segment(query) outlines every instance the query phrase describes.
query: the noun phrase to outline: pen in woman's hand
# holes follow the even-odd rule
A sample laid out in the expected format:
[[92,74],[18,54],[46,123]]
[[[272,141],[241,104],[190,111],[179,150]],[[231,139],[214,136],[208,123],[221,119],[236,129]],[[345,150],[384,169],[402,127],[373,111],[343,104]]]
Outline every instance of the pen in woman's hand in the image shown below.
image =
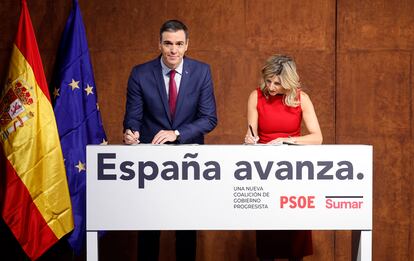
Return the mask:
[[249,123],[249,128],[252,136],[255,137],[253,130],[251,125]]
[[249,128],[252,136],[255,142],[255,145],[257,143],[256,138],[252,127],[249,123]]

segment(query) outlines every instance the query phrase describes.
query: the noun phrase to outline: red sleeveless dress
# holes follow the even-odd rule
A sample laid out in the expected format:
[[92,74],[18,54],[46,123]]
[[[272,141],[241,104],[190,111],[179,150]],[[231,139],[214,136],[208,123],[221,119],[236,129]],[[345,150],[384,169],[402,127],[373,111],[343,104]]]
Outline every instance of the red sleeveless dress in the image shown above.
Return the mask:
[[258,119],[258,127],[259,143],[267,143],[279,137],[290,137],[300,136],[300,132],[302,117],[302,113],[301,106],[293,107],[286,106],[284,103],[284,95],[280,95],[265,97],[260,89],[257,89],[258,99],[257,103]]
[[[293,107],[286,106],[284,103],[284,96],[280,95],[265,97],[260,89],[257,89],[258,99],[257,103],[258,119],[258,127],[259,143],[267,143],[279,137],[290,137],[300,136],[300,132],[302,119],[302,111],[301,106]],[[313,254],[312,245],[312,240],[311,231],[298,231],[274,230],[272,231],[256,231],[256,250],[258,258],[284,258],[301,257]]]

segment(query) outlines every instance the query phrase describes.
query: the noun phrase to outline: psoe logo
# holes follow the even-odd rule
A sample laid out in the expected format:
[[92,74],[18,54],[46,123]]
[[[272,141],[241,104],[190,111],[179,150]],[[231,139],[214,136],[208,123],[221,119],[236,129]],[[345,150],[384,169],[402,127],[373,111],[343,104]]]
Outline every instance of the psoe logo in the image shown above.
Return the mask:
[[286,208],[295,209],[299,208],[300,209],[314,209],[315,207],[315,196],[309,195],[306,196],[302,195],[298,196],[292,195],[294,196],[280,196],[280,207],[281,209]]

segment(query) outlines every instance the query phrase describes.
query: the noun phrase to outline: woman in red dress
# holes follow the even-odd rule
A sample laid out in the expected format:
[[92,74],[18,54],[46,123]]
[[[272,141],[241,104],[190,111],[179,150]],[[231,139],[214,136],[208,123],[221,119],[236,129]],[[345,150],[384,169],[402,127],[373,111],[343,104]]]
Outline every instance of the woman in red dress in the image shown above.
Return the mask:
[[[276,55],[270,57],[266,62],[261,71],[262,75],[262,82],[260,86],[250,94],[248,101],[248,123],[252,128],[254,136],[248,128],[245,140],[246,144],[266,143],[269,144],[279,144],[285,141],[298,144],[322,144],[322,135],[316,114],[312,103],[308,95],[300,89],[299,77],[296,70],[296,64],[292,58],[284,55]],[[256,231],[256,247],[257,255],[262,261],[269,260],[276,258],[287,258],[292,261],[301,260],[305,256],[312,254],[312,240],[311,231]],[[307,130],[307,135],[301,135],[301,128],[302,120]]]

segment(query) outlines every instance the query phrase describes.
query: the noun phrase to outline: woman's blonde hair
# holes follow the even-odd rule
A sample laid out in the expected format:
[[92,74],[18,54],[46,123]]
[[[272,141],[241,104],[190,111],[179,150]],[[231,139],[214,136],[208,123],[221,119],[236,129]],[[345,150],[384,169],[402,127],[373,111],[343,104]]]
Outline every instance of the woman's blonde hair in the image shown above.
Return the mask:
[[287,106],[293,107],[297,107],[300,103],[298,95],[298,89],[300,88],[300,84],[299,77],[296,70],[296,65],[294,61],[291,57],[284,55],[275,55],[268,58],[261,70],[262,76],[260,87],[264,95],[268,98],[268,92],[265,81],[277,75],[280,79],[282,87],[288,92],[285,95],[284,101]]

